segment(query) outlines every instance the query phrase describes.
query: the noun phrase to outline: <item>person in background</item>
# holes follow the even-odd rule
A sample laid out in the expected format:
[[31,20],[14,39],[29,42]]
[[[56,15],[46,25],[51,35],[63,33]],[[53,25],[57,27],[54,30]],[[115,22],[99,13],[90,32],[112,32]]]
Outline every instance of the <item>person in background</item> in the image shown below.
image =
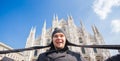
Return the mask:
[[79,53],[74,52],[70,50],[69,51],[68,44],[71,43],[67,40],[65,32],[61,29],[59,28],[55,28],[52,34],[52,39],[51,37],[52,41],[50,45],[49,44],[50,48],[48,51],[47,51],[39,55],[37,61],[87,61],[82,57],[81,56]]
[[118,50],[119,54],[113,56],[105,60],[106,61],[120,61],[120,50]]

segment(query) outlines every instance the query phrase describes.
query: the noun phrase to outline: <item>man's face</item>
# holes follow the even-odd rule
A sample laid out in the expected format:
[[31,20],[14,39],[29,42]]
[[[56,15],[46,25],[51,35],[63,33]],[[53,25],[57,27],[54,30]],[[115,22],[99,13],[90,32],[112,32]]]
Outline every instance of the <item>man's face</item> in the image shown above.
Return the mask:
[[65,35],[62,33],[55,33],[53,36],[53,42],[54,46],[56,49],[60,49],[64,48],[66,41]]

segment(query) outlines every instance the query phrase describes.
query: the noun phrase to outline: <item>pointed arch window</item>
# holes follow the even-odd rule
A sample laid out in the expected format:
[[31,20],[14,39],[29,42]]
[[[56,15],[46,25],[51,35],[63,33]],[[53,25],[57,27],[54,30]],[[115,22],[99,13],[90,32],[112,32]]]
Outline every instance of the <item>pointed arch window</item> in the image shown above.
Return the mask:
[[36,49],[34,52],[34,56],[37,56],[38,52]]
[[87,53],[85,52],[85,48],[83,46],[81,49],[83,54]]
[[90,58],[88,57],[83,57],[88,61],[90,61]]
[[79,37],[79,42],[82,43],[83,43],[83,41],[81,37]]
[[50,43],[50,39],[47,39],[47,45],[51,44]]
[[96,56],[96,61],[103,61],[103,58],[100,56]]
[[97,49],[95,48],[93,48],[93,50],[96,54],[97,53]]

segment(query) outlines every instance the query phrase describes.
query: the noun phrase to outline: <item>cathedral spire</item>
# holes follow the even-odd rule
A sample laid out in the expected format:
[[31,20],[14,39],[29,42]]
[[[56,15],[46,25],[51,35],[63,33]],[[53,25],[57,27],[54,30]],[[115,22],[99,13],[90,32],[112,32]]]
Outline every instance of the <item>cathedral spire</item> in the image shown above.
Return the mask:
[[[45,46],[46,44],[46,21],[44,21],[44,25],[43,25],[41,37],[40,44],[41,46]],[[41,52],[44,52],[46,50],[41,50]]]
[[76,27],[74,21],[72,17],[72,15],[68,16],[68,24],[71,28],[72,25],[72,27]]
[[46,33],[46,21],[44,21],[44,24],[42,30],[42,35],[43,37]]
[[41,39],[42,43],[40,44],[44,45],[45,43],[44,44],[45,40],[46,30],[46,21],[44,21],[44,24],[42,30]]
[[57,21],[58,23],[58,15],[56,14],[54,14],[53,19],[53,21]]
[[54,14],[52,24],[52,28],[53,30],[56,26],[57,28],[59,24],[58,21],[58,16]]
[[[26,47],[30,47],[33,46],[35,38],[35,36],[36,28],[34,28],[32,27],[29,35],[27,39],[26,46]],[[31,42],[32,42],[32,43],[31,44]]]
[[72,15],[70,13],[70,19],[73,21]]
[[58,15],[56,14],[55,20],[58,22]]
[[56,17],[54,13],[53,18],[53,20],[55,20],[55,16]]
[[73,24],[73,20],[72,15],[69,16],[68,14],[68,21],[71,21]]
[[53,20],[58,21],[58,17],[56,13],[55,15],[54,13]]
[[84,27],[81,19],[80,22],[80,23],[82,27]]
[[[32,27],[29,35],[27,39],[26,45],[25,48],[30,47],[32,47],[34,44],[35,40],[35,36],[36,28],[34,28]],[[26,51],[28,52],[24,52],[26,56],[25,61],[31,61],[33,51]]]
[[85,27],[82,22],[82,20],[80,20],[81,28],[82,32],[85,33]]
[[96,26],[94,25],[92,25],[92,29],[95,35],[99,35],[100,34]]
[[95,25],[94,26],[93,24],[92,29],[94,33],[94,37],[95,35],[96,41],[100,44],[105,44],[104,40],[103,39],[103,38]]
[[46,31],[46,21],[45,19],[43,27],[43,31]]

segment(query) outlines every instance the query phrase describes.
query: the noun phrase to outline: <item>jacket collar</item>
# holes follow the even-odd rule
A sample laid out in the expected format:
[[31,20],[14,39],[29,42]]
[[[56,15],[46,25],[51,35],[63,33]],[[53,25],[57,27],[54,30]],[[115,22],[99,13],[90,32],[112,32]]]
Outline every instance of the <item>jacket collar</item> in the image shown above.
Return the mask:
[[65,52],[69,50],[69,49],[66,45],[63,49],[57,50],[56,50],[54,46],[50,46],[52,47],[47,51],[46,55],[56,52],[57,53],[61,53]]

